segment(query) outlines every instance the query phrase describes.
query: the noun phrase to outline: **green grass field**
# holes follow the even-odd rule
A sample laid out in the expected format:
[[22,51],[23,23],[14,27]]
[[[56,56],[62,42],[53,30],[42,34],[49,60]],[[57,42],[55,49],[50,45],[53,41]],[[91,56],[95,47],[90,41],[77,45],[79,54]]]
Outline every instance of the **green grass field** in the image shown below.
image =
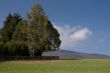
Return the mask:
[[52,60],[50,61],[10,61],[0,62],[0,73],[110,73],[110,60],[54,60],[56,61]]

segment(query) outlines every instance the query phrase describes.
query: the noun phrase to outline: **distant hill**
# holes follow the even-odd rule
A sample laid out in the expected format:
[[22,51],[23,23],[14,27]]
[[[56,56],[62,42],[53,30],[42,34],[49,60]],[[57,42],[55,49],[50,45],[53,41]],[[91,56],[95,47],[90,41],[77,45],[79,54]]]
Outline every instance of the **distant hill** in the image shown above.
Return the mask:
[[53,51],[45,52],[44,51],[43,56],[59,56],[61,60],[62,59],[110,59],[110,56],[103,55],[99,54],[91,54],[78,52],[72,51],[63,50],[59,50],[57,51]]

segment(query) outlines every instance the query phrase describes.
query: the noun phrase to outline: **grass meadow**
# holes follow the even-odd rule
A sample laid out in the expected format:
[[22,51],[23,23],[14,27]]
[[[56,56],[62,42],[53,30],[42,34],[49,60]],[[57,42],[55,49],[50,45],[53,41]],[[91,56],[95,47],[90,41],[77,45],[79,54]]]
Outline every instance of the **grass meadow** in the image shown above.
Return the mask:
[[58,60],[42,61],[4,61],[0,62],[0,73],[110,73],[110,60],[105,60],[107,59],[103,60],[99,59],[93,60],[95,59],[90,60],[86,60],[87,59],[83,60]]

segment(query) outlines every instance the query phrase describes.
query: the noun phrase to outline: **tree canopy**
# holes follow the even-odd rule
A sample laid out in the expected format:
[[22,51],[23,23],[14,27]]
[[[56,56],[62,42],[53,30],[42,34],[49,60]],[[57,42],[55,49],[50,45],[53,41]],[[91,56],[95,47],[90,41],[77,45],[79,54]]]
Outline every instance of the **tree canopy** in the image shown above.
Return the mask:
[[[26,55],[35,56],[42,56],[42,52],[48,51],[55,50],[59,49],[61,42],[62,41],[58,38],[60,38],[60,34],[59,34],[57,29],[55,28],[46,15],[40,3],[39,2],[35,3],[32,7],[31,11],[28,14],[27,12],[27,17],[29,18],[25,19],[22,19],[19,14],[16,13],[12,14],[14,15],[10,14],[7,16],[5,22],[4,20],[4,25],[0,32],[1,37],[0,44],[0,50],[2,50],[2,54],[4,52],[8,52],[8,55],[15,55],[15,56],[17,55],[22,56]],[[4,51],[5,50],[7,51]]]
[[2,29],[1,30],[1,34],[0,32],[1,38],[1,39],[5,41],[9,41],[12,40],[13,33],[14,33],[17,25],[22,19],[18,13],[13,13],[15,14],[10,14],[6,17],[6,21],[5,19],[3,26],[4,25]]
[[38,4],[34,4],[32,8],[30,13],[28,13],[28,19],[30,24],[30,28],[32,33],[31,42],[32,42],[36,45],[35,49],[34,48],[31,49],[34,49],[33,52],[37,53],[38,52],[48,51],[53,50],[59,49],[61,43],[60,38],[59,40],[60,35],[57,30],[53,27],[53,25],[48,19],[48,18],[45,13],[41,5],[39,4],[41,3],[36,3]]

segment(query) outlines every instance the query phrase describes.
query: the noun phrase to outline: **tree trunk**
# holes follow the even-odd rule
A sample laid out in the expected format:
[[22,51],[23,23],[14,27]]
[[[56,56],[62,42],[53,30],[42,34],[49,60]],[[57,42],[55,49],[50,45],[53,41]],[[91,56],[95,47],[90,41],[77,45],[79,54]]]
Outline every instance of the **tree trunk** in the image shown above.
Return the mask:
[[38,51],[34,53],[35,58],[37,56],[42,56],[42,52],[40,51]]

